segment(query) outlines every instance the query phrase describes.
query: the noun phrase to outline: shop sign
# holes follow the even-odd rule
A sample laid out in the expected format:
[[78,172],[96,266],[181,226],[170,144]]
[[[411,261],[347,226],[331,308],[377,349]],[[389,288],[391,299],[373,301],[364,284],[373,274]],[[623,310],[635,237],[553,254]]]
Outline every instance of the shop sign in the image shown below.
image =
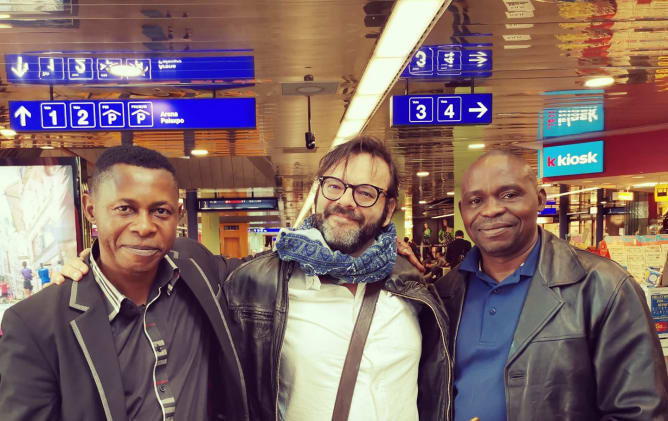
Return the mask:
[[612,200],[615,201],[632,201],[634,200],[634,196],[633,192],[621,191],[619,192],[613,192],[612,195]]
[[597,173],[603,172],[603,164],[604,154],[603,141],[590,142],[549,147],[544,147],[542,153],[539,150],[539,162],[541,162],[542,172],[542,177],[549,177]]
[[655,187],[654,193],[654,197],[656,202],[668,202],[668,184],[657,184]]

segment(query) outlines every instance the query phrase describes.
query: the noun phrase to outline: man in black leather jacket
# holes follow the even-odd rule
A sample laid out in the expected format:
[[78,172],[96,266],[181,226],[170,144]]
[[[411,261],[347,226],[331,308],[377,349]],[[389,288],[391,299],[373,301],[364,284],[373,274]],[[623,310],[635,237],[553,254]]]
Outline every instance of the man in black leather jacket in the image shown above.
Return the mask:
[[[478,415],[483,421],[590,420],[668,420],[668,380],[659,342],[642,292],[634,279],[616,263],[573,247],[536,226],[537,213],[545,204],[545,192],[537,188],[535,174],[521,158],[502,152],[493,152],[481,156],[467,171],[463,180],[460,208],[465,227],[476,246],[459,266],[435,283],[449,316],[449,347],[454,359],[454,419],[460,421]],[[484,331],[499,317],[506,317],[504,333]],[[485,353],[496,341],[502,344],[503,353]],[[469,328],[473,319],[478,327]]]
[[[308,254],[309,262],[287,258],[304,248],[287,246],[281,257],[281,244],[276,244],[279,252],[257,258],[234,271],[224,284],[224,294],[227,299],[247,387],[251,420],[331,420],[341,370],[352,329],[352,325],[366,281],[354,282],[347,275],[318,272],[317,268],[344,258],[362,256],[366,267],[377,261],[366,254],[393,229],[390,222],[396,204],[398,177],[389,153],[381,142],[372,138],[360,137],[332,150],[321,160],[314,227],[293,232],[321,240],[307,243],[319,251]],[[432,421],[447,420],[450,414],[451,362],[445,341],[447,320],[437,296],[421,279],[420,273],[399,255],[389,273],[372,282],[383,282],[354,390],[349,419],[366,421],[395,419]],[[382,248],[378,251],[383,257],[392,254]],[[332,260],[322,259],[321,255],[333,256]]]

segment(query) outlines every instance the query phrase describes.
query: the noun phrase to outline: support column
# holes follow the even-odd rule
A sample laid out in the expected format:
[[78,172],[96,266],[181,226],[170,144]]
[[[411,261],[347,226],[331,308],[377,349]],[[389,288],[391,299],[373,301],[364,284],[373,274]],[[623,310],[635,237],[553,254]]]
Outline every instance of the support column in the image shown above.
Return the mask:
[[[568,217],[569,202],[570,200],[568,195],[564,195],[559,197],[559,237],[562,239],[566,239],[569,230],[568,223],[569,222]],[[559,186],[559,194],[567,193],[569,190],[569,186],[561,184]]]
[[132,146],[133,144],[134,131],[121,131],[121,145],[126,146]]
[[596,223],[595,240],[596,241],[595,246],[598,247],[598,244],[602,241],[604,234],[604,223],[603,206],[601,203],[604,197],[603,193],[603,189],[597,189],[597,207],[596,220],[595,218]]
[[197,190],[190,190],[186,192],[186,198],[185,202],[187,215],[187,228],[188,238],[198,241],[197,210],[198,212],[197,199]]

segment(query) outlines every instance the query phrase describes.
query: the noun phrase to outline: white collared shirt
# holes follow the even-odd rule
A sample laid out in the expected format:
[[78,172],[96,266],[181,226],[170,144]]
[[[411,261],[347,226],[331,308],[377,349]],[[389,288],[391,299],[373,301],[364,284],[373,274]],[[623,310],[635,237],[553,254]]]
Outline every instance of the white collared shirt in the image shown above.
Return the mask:
[[[356,319],[360,309],[365,290],[365,284],[359,284],[355,296],[344,286],[320,282],[318,276],[309,276],[296,269],[289,282],[289,303],[286,330],[281,351],[279,375],[279,413],[281,421],[327,421],[331,419],[341,373]],[[352,400],[349,421],[418,420],[417,399],[418,390],[417,383],[422,340],[416,309],[412,303],[385,290],[381,290],[363,355]]]

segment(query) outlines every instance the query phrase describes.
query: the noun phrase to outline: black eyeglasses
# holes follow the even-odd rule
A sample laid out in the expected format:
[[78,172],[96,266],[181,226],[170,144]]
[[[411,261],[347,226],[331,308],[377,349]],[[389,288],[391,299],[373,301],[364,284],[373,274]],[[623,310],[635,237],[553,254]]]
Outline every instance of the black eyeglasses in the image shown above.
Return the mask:
[[345,193],[348,188],[352,189],[354,202],[361,207],[370,207],[376,204],[381,194],[386,193],[383,189],[369,184],[361,184],[357,185],[347,184],[335,177],[327,176],[319,176],[318,180],[320,184],[322,193],[325,198],[329,200],[335,201],[341,198]]

